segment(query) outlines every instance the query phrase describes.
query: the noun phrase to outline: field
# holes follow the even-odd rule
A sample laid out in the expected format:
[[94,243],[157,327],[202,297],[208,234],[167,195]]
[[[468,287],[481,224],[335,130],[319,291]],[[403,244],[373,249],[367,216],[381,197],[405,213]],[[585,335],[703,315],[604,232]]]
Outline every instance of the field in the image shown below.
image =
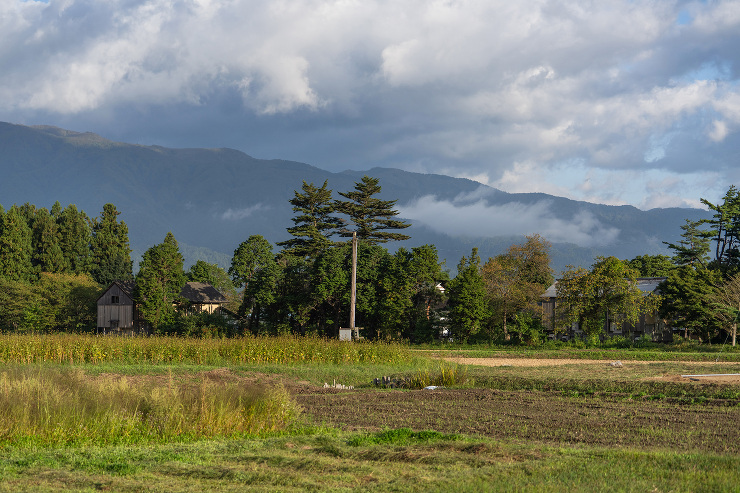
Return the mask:
[[[399,345],[350,345],[310,339],[211,341],[103,339],[72,336],[0,336],[0,491],[506,491],[737,491],[737,460],[740,453],[740,386],[734,377],[695,377],[691,375],[740,373],[740,352],[695,349],[677,358],[654,351],[600,351],[596,359],[593,352],[472,350],[414,351]],[[385,388],[372,382],[388,376],[398,388]]]

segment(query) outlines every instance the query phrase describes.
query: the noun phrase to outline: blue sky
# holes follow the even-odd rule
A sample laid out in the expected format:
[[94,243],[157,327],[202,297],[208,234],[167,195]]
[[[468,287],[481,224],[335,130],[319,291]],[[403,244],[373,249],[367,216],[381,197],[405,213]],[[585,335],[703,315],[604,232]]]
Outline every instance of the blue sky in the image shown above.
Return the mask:
[[[598,203],[634,205],[638,207],[699,206],[700,197],[717,200],[740,175],[740,1],[589,1],[407,0],[308,0],[230,1],[51,0],[47,2],[0,0],[0,120],[24,124],[51,124],[78,131],[92,131],[112,140],[177,147],[232,147],[256,157],[296,160],[334,171],[382,166],[471,178],[508,192],[540,192]],[[419,216],[440,206],[455,207],[452,202],[414,209]]]

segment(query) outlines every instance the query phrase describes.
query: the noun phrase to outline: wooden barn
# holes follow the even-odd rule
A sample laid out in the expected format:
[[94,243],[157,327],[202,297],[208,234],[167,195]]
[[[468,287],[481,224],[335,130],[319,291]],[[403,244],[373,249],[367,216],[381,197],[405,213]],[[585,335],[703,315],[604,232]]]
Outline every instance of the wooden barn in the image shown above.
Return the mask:
[[[116,281],[111,284],[97,300],[97,327],[99,333],[110,333],[128,335],[148,332],[149,327],[142,317],[133,297],[135,286],[133,281],[124,282]],[[191,314],[203,312],[214,313],[227,302],[226,298],[210,284],[198,282],[188,282],[183,286],[180,295],[185,301],[183,306],[187,313]]]
[[141,318],[133,297],[135,285],[134,281],[114,281],[97,300],[97,324],[98,332],[105,333],[133,334],[145,329],[145,323]]

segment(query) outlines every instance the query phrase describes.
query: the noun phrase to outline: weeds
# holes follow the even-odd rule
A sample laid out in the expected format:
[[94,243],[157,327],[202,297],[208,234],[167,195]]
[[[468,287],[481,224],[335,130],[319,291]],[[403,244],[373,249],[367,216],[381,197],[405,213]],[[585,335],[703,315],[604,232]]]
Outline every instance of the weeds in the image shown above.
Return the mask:
[[81,369],[10,368],[0,373],[0,444],[36,445],[124,444],[150,442],[189,441],[203,438],[254,435],[286,429],[301,412],[282,386],[269,388],[237,383],[217,384],[206,379],[176,382],[171,377],[163,381],[139,379],[135,382],[125,377],[115,376],[88,377]]

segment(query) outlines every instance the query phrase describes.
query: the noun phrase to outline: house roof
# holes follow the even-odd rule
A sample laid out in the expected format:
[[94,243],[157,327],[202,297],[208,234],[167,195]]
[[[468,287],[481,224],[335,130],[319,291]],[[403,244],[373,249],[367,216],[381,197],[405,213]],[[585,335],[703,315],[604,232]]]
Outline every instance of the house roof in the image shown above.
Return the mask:
[[[668,278],[665,277],[641,277],[636,279],[636,286],[641,291],[643,296],[656,292],[659,284]],[[557,298],[557,280],[541,295],[541,298]]]
[[183,297],[194,303],[200,304],[215,303],[225,303],[227,300],[218,290],[208,283],[196,282],[188,282],[183,287],[180,294]]

